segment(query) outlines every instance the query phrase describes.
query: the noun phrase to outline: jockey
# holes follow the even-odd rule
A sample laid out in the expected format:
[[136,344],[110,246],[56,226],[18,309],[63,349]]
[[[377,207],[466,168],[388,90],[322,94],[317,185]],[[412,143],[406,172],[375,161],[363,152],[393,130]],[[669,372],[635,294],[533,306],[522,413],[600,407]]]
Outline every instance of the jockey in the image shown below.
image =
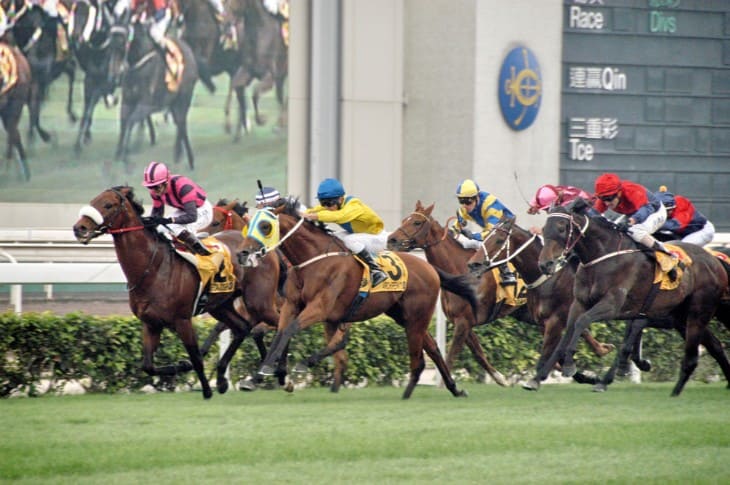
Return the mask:
[[627,180],[622,181],[615,173],[604,173],[595,180],[595,194],[597,198],[593,207],[602,214],[609,209],[617,213],[628,216],[628,228],[627,232],[633,240],[647,247],[672,255],[663,245],[652,236],[665,222],[667,217],[667,210],[656,195],[641,185]]
[[29,0],[30,4],[41,8],[47,15],[49,19],[48,23],[52,26],[56,42],[59,60],[68,52],[68,44],[66,28],[62,18],[60,17],[58,7],[58,0]]
[[155,43],[164,51],[166,50],[165,41],[165,35],[171,19],[171,14],[167,0],[118,0],[114,8],[114,13],[117,18],[121,18],[127,11],[134,12],[143,6],[149,17],[154,20],[149,30],[150,36]]
[[3,7],[1,3],[0,5],[0,39],[4,36],[9,27],[9,23],[8,16],[6,13],[5,9]]
[[[547,184],[540,187],[533,198],[529,203],[529,207],[526,213],[534,215],[538,214],[540,210],[547,211],[556,206],[565,206],[577,198],[582,198],[590,202],[594,197],[582,189],[572,186]],[[534,226],[529,229],[534,234],[541,234],[543,229]]]
[[700,212],[696,209],[690,200],[680,195],[676,195],[667,191],[666,187],[662,186],[656,195],[663,203],[667,211],[667,220],[659,229],[659,233],[669,233],[682,241],[703,246],[711,242],[715,233],[714,225]]
[[351,196],[345,196],[345,189],[337,179],[327,178],[319,184],[317,195],[320,204],[306,211],[301,216],[307,220],[339,224],[343,230],[334,233],[349,249],[363,260],[370,268],[373,288],[387,279],[387,275],[373,258],[372,254],[382,251],[386,248],[388,232],[384,230],[384,224],[381,218],[358,198]]
[[[460,206],[457,210],[457,219],[451,228],[455,235],[462,234],[473,240],[482,241],[497,222],[504,216],[511,218],[515,217],[513,213],[493,195],[481,190],[477,184],[471,179],[465,179],[457,186],[456,193]],[[498,267],[500,272],[502,286],[516,285],[515,275],[510,269],[506,262]],[[482,231],[472,233],[466,228],[470,221],[481,227]],[[460,241],[466,247],[470,246]]]
[[[279,191],[273,187],[263,187],[263,189],[255,195],[256,206],[257,210],[266,207],[271,207],[278,205],[277,202],[284,200],[288,202],[293,202],[297,199],[291,196],[282,197]],[[300,202],[298,202],[298,211],[303,212],[307,210],[306,206]]]
[[[153,207],[149,218],[145,218],[145,225],[163,225],[166,230],[177,237],[181,241],[194,253],[205,255],[211,255],[210,251],[200,242],[195,234],[199,230],[211,224],[213,210],[206,193],[202,188],[190,179],[182,175],[171,175],[165,164],[153,161],[149,163],[144,172],[143,185],[148,188],[153,201]],[[169,217],[163,217],[165,204],[174,208]]]

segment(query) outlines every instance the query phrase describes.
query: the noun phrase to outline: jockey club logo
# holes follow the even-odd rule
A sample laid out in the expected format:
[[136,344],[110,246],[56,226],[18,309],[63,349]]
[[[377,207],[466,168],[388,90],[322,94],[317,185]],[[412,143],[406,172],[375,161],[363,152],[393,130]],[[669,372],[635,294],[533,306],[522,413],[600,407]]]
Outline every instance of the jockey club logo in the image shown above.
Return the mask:
[[542,81],[538,62],[532,51],[525,47],[521,46],[511,50],[503,61],[500,73],[498,91],[501,110],[506,123],[513,129],[519,131],[526,129],[533,123],[538,113],[542,96]]

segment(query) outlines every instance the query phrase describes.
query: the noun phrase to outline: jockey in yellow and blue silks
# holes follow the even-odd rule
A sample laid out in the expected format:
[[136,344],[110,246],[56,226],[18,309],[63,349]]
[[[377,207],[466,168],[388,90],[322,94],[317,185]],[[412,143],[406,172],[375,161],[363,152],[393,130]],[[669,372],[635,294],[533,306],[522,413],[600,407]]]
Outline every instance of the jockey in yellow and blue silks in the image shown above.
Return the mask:
[[[456,193],[460,206],[457,212],[457,219],[452,228],[455,234],[461,233],[473,240],[482,241],[496,223],[504,216],[514,218],[514,213],[510,210],[492,194],[481,190],[477,184],[471,179],[465,179],[457,186]],[[503,285],[516,285],[516,278],[506,263],[499,266]],[[466,228],[470,221],[482,228],[481,232],[472,233]]]
[[368,265],[371,271],[372,286],[376,286],[386,280],[387,276],[371,255],[384,250],[386,246],[388,233],[384,228],[384,223],[374,210],[365,204],[358,198],[351,196],[346,196],[344,188],[338,180],[329,177],[319,184],[317,195],[320,204],[302,213],[303,218],[314,221],[337,224],[343,229],[333,234],[341,239],[348,248]]

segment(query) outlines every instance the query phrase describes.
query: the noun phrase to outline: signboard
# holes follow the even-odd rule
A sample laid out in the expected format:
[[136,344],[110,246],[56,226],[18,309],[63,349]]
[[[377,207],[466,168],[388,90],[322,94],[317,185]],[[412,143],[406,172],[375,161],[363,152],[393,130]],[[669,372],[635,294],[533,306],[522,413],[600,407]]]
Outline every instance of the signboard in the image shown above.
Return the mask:
[[564,0],[563,35],[561,141],[561,183],[573,185],[592,191],[595,178],[603,172],[614,172],[656,190],[663,184],[671,191],[689,197],[722,233],[730,231],[730,0]]

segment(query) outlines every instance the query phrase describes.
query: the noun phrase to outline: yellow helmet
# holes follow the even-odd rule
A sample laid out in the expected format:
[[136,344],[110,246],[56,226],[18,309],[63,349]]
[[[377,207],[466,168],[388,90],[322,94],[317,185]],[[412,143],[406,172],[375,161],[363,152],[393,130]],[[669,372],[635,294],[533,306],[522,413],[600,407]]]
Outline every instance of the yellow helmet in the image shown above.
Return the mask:
[[457,186],[456,195],[460,198],[473,197],[477,196],[480,190],[478,185],[474,181],[470,179],[465,179]]

